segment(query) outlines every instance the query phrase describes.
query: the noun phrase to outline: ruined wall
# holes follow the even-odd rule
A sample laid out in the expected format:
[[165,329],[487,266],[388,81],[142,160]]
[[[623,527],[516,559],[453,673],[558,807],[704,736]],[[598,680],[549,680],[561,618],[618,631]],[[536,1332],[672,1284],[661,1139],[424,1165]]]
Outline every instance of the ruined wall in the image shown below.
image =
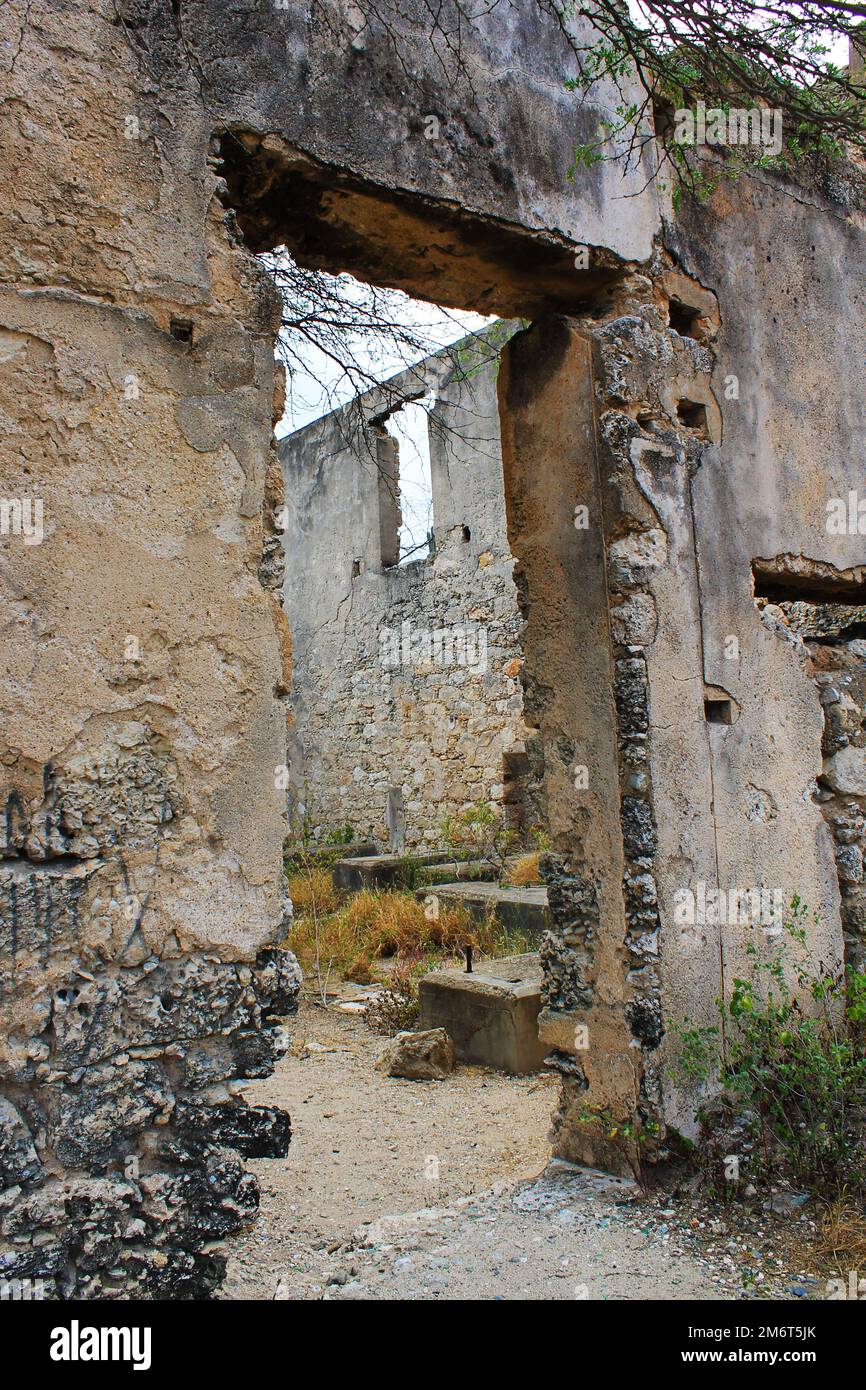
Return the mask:
[[[285,1150],[286,1120],[241,1107],[237,1079],[272,1066],[277,1039],[269,1020],[290,1011],[297,982],[292,957],[274,952],[288,925],[281,877],[289,642],[279,600],[281,546],[272,521],[282,491],[272,452],[277,306],[249,252],[286,242],[305,263],[349,270],[448,304],[511,316],[572,318],[591,360],[597,542],[611,596],[605,652],[595,653],[574,710],[588,709],[608,659],[611,677],[598,719],[606,776],[619,786],[594,834],[615,849],[591,883],[563,845],[550,869],[555,928],[548,955],[551,1039],[567,1075],[557,1143],[564,1153],[586,1153],[575,1108],[586,1094],[688,1125],[694,1104],[665,1081],[659,1020],[700,1014],[743,959],[744,930],[676,931],[674,893],[695,881],[800,892],[821,915],[814,947],[839,959],[842,938],[832,838],[813,794],[822,769],[823,714],[816,684],[755,609],[751,566],[760,559],[790,578],[824,565],[844,580],[862,566],[862,531],[828,537],[824,503],[861,486],[864,385],[856,346],[863,318],[863,194],[846,172],[795,186],[767,171],[720,185],[710,202],[661,218],[648,141],[624,180],[612,161],[567,180],[573,145],[591,139],[617,99],[602,87],[582,105],[565,89],[576,63],[554,24],[534,2],[490,10],[467,34],[460,72],[444,69],[418,5],[382,20],[357,23],[351,5],[225,5],[222,0],[10,0],[1,10],[4,74],[0,288],[0,497],[45,509],[41,541],[4,521],[2,723],[3,798],[0,1274],[56,1278],[63,1292],[204,1293],[219,1276],[219,1259],[201,1246],[251,1217],[257,1197],[235,1154]],[[718,300],[720,325],[670,322],[671,271]],[[571,738],[577,722],[558,683],[585,669],[559,653],[550,719]],[[566,454],[553,468],[559,482],[585,445],[561,398]],[[544,545],[571,583],[579,568],[561,533]],[[555,610],[579,632],[588,630],[574,601]],[[583,824],[564,802],[552,810],[562,830]],[[547,748],[538,786],[557,786]],[[583,420],[588,395],[576,377],[573,396]],[[562,532],[572,497],[551,509]],[[588,1058],[576,1034],[589,1019]]]
[[[564,176],[573,143],[588,138],[612,104],[610,92],[578,109],[563,85],[575,64],[555,25],[534,4],[487,17],[466,37],[466,69],[451,77],[431,43],[422,7],[355,29],[346,4],[227,7],[221,0],[9,0],[0,13],[5,92],[0,160],[4,182],[0,359],[3,638],[2,707],[4,828],[0,938],[2,1049],[0,1053],[0,1275],[45,1278],[62,1294],[203,1295],[220,1279],[220,1256],[201,1247],[253,1217],[258,1193],[237,1155],[286,1151],[287,1119],[242,1107],[242,1079],[270,1068],[280,1039],[272,1020],[291,1011],[298,981],[292,957],[275,949],[289,925],[282,875],[289,637],[279,601],[281,548],[273,520],[282,498],[270,427],[282,409],[272,360],[279,308],[250,252],[287,240],[306,263],[348,268],[456,305],[521,314],[558,294],[571,303],[615,273],[618,255],[646,255],[659,220],[644,165],[629,176],[631,218],[608,220],[620,178],[605,166],[592,174],[587,195],[574,200]],[[574,270],[574,241],[605,245],[589,275]],[[45,534],[24,535],[41,503]],[[428,113],[436,114],[442,139],[425,135]]]
[[[811,928],[810,950],[829,964],[841,962],[840,893],[831,837],[814,795],[823,764],[824,719],[816,685],[785,642],[764,624],[755,603],[755,562],[780,571],[782,597],[817,573],[832,575],[823,596],[846,598],[838,583],[862,576],[863,536],[854,529],[836,535],[828,525],[828,500],[863,492],[863,460],[866,441],[866,360],[854,349],[864,308],[864,185],[862,172],[841,165],[797,170],[797,182],[760,172],[736,184],[724,178],[707,205],[690,204],[667,229],[668,242],[686,270],[718,295],[721,323],[713,344],[712,390],[722,412],[722,433],[717,448],[708,449],[691,485],[700,600],[700,639],[706,683],[730,697],[732,724],[708,726],[718,883],[774,886],[788,903],[798,893],[819,922]],[[721,934],[721,966],[726,982],[744,970],[749,932],[740,925]],[[702,865],[671,866],[666,895],[685,872],[705,878]],[[668,972],[676,979],[679,959],[672,953]]]
[[[671,295],[688,293],[709,337],[717,321],[713,297],[680,276],[661,255],[648,273],[625,278],[607,312],[598,318],[561,320],[537,326],[507,348],[501,396],[512,536],[522,599],[528,615],[526,659],[527,720],[540,730],[554,852],[543,861],[553,923],[542,948],[545,973],[540,1031],[564,1080],[554,1139],[559,1153],[578,1160],[627,1167],[628,1155],[588,1120],[592,1110],[636,1116],[659,1135],[676,1115],[663,1101],[658,1048],[684,994],[692,1017],[706,1016],[721,988],[718,945],[708,933],[667,978],[659,969],[663,944],[674,934],[673,904],[660,901],[660,873],[687,848],[703,858],[711,883],[714,848],[694,547],[687,490],[711,434],[719,433],[719,413],[708,386],[712,357],[706,345],[669,327]],[[681,419],[680,403],[704,403],[706,421],[695,430]],[[536,475],[543,459],[557,481],[548,493]]]
[[[708,721],[699,629],[700,602],[690,500],[691,479],[721,431],[719,408],[710,390],[711,342],[718,316],[713,297],[658,259],[651,277],[636,277],[626,312],[593,332],[593,348],[602,527],[604,532],[616,714],[618,805],[623,858],[623,1014],[634,1075],[632,1109],[648,1137],[672,1124],[688,1129],[694,1108],[681,1114],[665,1099],[665,1029],[685,1017],[709,1023],[722,988],[719,958],[719,926],[708,923],[685,933],[677,927],[674,894],[702,875],[715,885],[715,843],[709,744],[714,732]],[[670,325],[674,290],[701,315],[697,338],[685,335]],[[569,1079],[565,1081],[560,1118],[564,1145],[575,1143],[570,1117],[583,1098]]]
[[[539,1033],[550,1048],[549,1062],[561,1072],[565,1091],[606,1097],[614,1108],[631,1110],[636,1082],[624,1019],[623,906],[621,888],[623,857],[618,812],[616,723],[593,396],[591,324],[553,318],[513,340],[504,354],[500,393],[510,537],[517,561],[516,577],[527,626],[524,674],[527,723],[535,729],[533,767],[547,815],[552,851],[542,859],[552,924],[541,945],[544,976]],[[584,1147],[582,1157],[605,1160],[602,1147]],[[592,1025],[585,1048],[579,1029]],[[584,1130],[577,1126],[571,1140],[578,1145]],[[558,1147],[575,1157],[565,1140]]]
[[[839,886],[845,963],[862,973],[866,967],[866,887],[864,869],[866,850],[866,675],[866,647],[862,636],[853,637],[835,621],[831,630],[836,640],[830,643],[819,640],[807,643],[812,659],[812,668],[825,718],[822,742],[823,764],[815,797],[832,835]],[[860,625],[864,620],[860,609]]]
[[[671,1072],[673,1024],[716,1021],[716,1000],[747,965],[747,944],[769,953],[779,944],[783,911],[797,896],[809,907],[809,951],[832,966],[842,963],[844,925],[850,962],[861,960],[858,861],[862,831],[858,776],[861,736],[855,651],[799,660],[755,605],[757,563],[787,595],[817,586],[828,600],[863,591],[858,534],[827,536],[827,501],[856,491],[861,472],[862,379],[845,364],[853,323],[830,265],[857,266],[864,250],[852,189],[834,210],[824,201],[823,274],[810,262],[820,240],[797,222],[798,190],[756,181],[723,186],[716,210],[690,211],[697,225],[666,229],[679,260],[661,252],[643,273],[625,277],[607,312],[535,329],[507,349],[501,410],[512,423],[510,489],[522,511],[512,540],[527,621],[527,719],[541,728],[547,782],[558,787],[550,823],[567,827],[546,864],[554,925],[543,949],[546,966],[542,1029],[565,1080],[554,1134],[559,1152],[584,1161],[624,1161],[587,1120],[591,1110],[636,1114],[652,1143],[674,1128],[693,1134],[695,1095],[679,1092]],[[795,267],[773,268],[773,253],[748,253],[748,292],[730,284],[728,272],[758,226],[767,228],[768,206],[801,254]],[[535,440],[570,390],[571,425],[540,444],[560,481],[553,500],[532,479]],[[571,503],[588,507],[583,573],[569,515]],[[838,750],[852,770],[839,786]],[[591,399],[594,429],[579,427]],[[548,632],[544,617],[553,609],[561,622]],[[698,907],[690,918],[681,909],[688,894]],[[704,911],[701,895],[725,897]]]
[[3,204],[0,358],[0,496],[40,502],[44,533],[38,544],[10,531],[2,537],[3,670],[0,678],[3,796],[0,876],[0,1276],[45,1278],[50,1293],[201,1296],[220,1278],[221,1257],[200,1247],[252,1219],[259,1195],[238,1154],[286,1152],[288,1117],[243,1106],[242,1078],[266,1074],[278,1049],[272,1016],[290,1013],[298,985],[294,958],[274,950],[290,920],[279,869],[286,816],[273,771],[284,759],[289,647],[268,555],[276,539],[269,516],[281,481],[269,454],[273,401],[275,304],[227,231],[208,158],[209,125],[199,106],[194,74],[179,67],[160,83],[109,5],[4,7],[3,182],[17,192]]
[[[389,798],[401,806],[406,848],[440,847],[444,819],[478,802],[492,802],[510,824],[519,824],[517,765],[526,758],[520,672],[522,628],[507,541],[496,387],[499,364],[495,348],[471,343],[433,358],[280,442],[287,507],[285,609],[294,637],[289,804],[293,822],[317,838],[348,823],[360,837],[388,841],[386,814]],[[396,445],[381,423],[383,412],[427,391],[436,392],[428,427],[434,534],[434,552],[394,564],[399,520],[399,471]]]
[[765,598],[757,600],[761,619],[778,640],[789,643],[790,658],[814,681],[823,713],[822,764],[813,793],[832,837],[841,900],[840,905],[845,963],[862,972],[866,963],[866,883],[864,879],[864,853],[866,849],[866,632],[866,608],[839,603],[818,603],[785,599],[775,603]]

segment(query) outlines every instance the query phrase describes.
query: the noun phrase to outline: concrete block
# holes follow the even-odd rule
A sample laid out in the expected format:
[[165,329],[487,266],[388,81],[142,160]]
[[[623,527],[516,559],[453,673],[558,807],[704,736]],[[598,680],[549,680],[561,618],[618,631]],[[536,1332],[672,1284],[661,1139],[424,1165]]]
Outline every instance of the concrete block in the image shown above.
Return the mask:
[[411,869],[444,863],[450,858],[448,852],[439,852],[416,855],[379,854],[358,856],[336,860],[332,868],[332,878],[334,886],[338,891],[355,892],[378,887],[404,887],[407,872]]
[[452,1039],[458,1061],[480,1064],[513,1074],[529,1073],[541,1069],[547,1049],[539,1040],[537,1026],[540,1003],[542,974],[540,960],[535,953],[485,962],[471,974],[455,968],[432,971],[419,983],[420,1025],[423,1029],[444,1028]]

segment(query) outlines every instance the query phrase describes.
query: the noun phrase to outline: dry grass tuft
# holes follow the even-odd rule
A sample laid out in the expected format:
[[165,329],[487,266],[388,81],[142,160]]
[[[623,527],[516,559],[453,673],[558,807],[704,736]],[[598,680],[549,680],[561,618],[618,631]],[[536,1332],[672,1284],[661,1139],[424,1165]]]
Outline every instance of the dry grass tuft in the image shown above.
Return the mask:
[[[533,944],[519,933],[507,934],[492,915],[479,923],[462,904],[449,904],[438,898],[438,912],[429,898],[430,907],[407,891],[360,891],[340,906],[331,888],[316,875],[314,884],[306,874],[305,898],[300,894],[295,898],[296,917],[286,945],[295,952],[306,974],[338,973],[359,983],[367,983],[374,978],[374,962],[390,956],[415,968],[432,968],[444,958],[460,956],[467,944],[486,957],[518,954],[533,949]],[[295,897],[294,879],[289,882]]]
[[866,1271],[866,1212],[850,1197],[842,1196],[825,1209],[820,1225],[815,1246],[815,1254],[843,1273],[851,1269]]
[[372,960],[366,951],[360,954],[354,961],[350,962],[344,972],[344,978],[358,984],[365,985],[373,983],[375,978]]
[[512,863],[504,877],[505,883],[513,887],[518,887],[539,885],[543,882],[539,868],[540,852],[534,852],[522,856]]
[[290,874],[288,878],[288,887],[293,906],[295,917],[299,918],[315,913],[322,915],[334,912],[340,907],[340,898],[333,885],[331,870],[324,868],[312,867]]
[[436,951],[456,952],[475,935],[476,925],[469,911],[460,904],[446,905],[440,901],[438,914],[434,916],[413,894],[396,891],[377,893],[368,891],[355,894],[344,910],[347,926],[364,945],[373,957],[423,955]]
[[374,960],[391,956],[416,959],[455,953],[477,936],[477,926],[468,911],[460,905],[442,906],[436,919],[425,911],[424,904],[409,893],[361,891],[336,910],[324,910],[325,892],[311,893],[308,906],[298,909],[288,943],[307,972],[317,960],[322,967],[329,966],[359,983],[370,982]]

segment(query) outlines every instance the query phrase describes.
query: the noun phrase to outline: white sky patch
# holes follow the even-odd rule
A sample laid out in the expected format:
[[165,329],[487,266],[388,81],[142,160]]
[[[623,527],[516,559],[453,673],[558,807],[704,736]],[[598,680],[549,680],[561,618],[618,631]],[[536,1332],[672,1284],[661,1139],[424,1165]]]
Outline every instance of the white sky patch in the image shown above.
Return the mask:
[[[376,341],[374,334],[347,332],[347,343],[358,365],[377,382],[381,382],[467,335],[492,323],[494,319],[470,311],[452,310],[396,293],[387,309],[395,320],[411,329],[426,346],[413,355],[386,340]],[[311,344],[293,348],[293,372],[287,387],[286,409],[274,432],[281,438],[349,402],[357,393],[356,387],[335,361]],[[369,287],[348,274],[337,276],[341,293],[360,304],[365,303],[370,295]]]
[[[832,63],[837,67],[846,67],[849,59],[848,40],[847,36],[834,34],[826,30],[823,41],[827,44],[828,50],[823,61]],[[659,22],[656,17],[648,13],[639,0],[628,0],[629,13],[634,21],[642,26],[656,28]],[[752,27],[761,28],[762,14],[760,7],[754,14]],[[770,17],[777,16],[772,6],[767,6],[765,14]],[[674,20],[673,25],[674,32],[678,28]],[[720,16],[724,23],[724,14]]]
[[[388,311],[397,322],[411,329],[420,342],[416,353],[370,333],[347,333],[347,345],[358,366],[376,382],[382,382],[421,361],[433,353],[496,321],[473,312],[447,309],[400,294],[389,301]],[[428,413],[436,401],[433,391],[422,399],[408,403],[388,417],[385,427],[398,444],[402,521],[400,536],[401,563],[425,557],[427,537],[434,526],[429,442]],[[349,402],[358,392],[337,362],[311,344],[292,344],[292,377],[287,383],[287,405],[275,432],[278,440]],[[368,303],[370,288],[346,273],[338,277],[340,293],[353,303]]]
[[425,545],[434,525],[428,419],[428,413],[435,402],[435,394],[431,391],[421,400],[408,403],[388,418],[384,426],[398,444],[402,522],[400,534],[401,563],[423,558],[426,553]]

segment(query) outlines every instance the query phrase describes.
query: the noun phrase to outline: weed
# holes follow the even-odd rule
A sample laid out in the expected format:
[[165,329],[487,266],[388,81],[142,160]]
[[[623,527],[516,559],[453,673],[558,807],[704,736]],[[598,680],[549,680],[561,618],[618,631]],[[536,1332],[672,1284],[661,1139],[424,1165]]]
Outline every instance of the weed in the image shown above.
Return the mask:
[[520,857],[509,865],[504,877],[504,881],[508,886],[518,887],[542,884],[542,879],[539,866],[540,852],[535,852]]
[[750,1136],[752,1179],[783,1173],[810,1190],[841,1195],[845,1190],[866,1191],[866,1027],[866,974],[833,968],[813,959],[807,950],[806,909],[796,897],[784,922],[782,941],[764,958],[751,941],[745,949],[751,965],[750,977],[734,977],[730,999],[718,1002],[719,1026],[697,1027],[688,1019],[669,1030],[679,1038],[679,1052],[672,1070],[682,1081],[719,1084],[722,1095],[701,1111],[705,1127],[727,1109]]

